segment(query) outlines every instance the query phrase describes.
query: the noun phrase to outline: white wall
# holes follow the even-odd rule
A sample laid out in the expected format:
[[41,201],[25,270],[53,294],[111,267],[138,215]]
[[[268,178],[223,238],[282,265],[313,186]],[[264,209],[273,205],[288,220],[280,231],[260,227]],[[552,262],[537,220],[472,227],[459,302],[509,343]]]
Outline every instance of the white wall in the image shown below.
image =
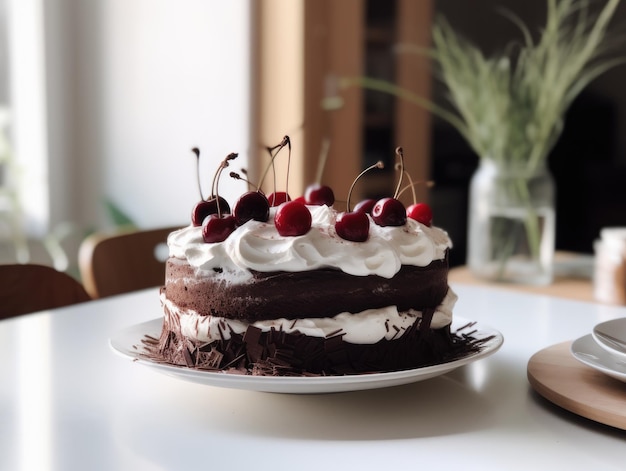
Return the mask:
[[[197,145],[203,153],[203,182],[207,194],[216,165],[229,151],[241,153],[234,170],[246,165],[249,142],[250,0],[217,1],[213,0],[46,0],[46,69],[48,73],[48,123],[49,127],[51,195],[50,226],[69,219],[87,228],[107,226],[108,220],[102,203],[108,197],[142,227],[187,224],[192,207],[199,198],[196,182],[195,158],[189,149]],[[232,200],[244,190],[243,184],[225,177],[219,191]]]
[[[40,235],[46,231],[49,218],[49,186],[48,181],[49,163],[47,159],[48,143],[46,121],[45,62],[43,5],[40,0],[10,0],[7,5],[7,28],[9,76],[9,97],[11,109],[11,138],[14,148],[15,161],[8,165],[10,184],[16,186],[21,202],[18,206],[24,209],[24,220],[30,233]],[[13,238],[21,238],[18,234]]]

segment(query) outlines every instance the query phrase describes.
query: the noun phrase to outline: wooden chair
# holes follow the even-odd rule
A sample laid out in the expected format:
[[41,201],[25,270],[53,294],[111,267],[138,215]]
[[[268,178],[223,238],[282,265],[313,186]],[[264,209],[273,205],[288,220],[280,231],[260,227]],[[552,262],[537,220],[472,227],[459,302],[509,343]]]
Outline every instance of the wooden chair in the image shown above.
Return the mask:
[[79,268],[82,280],[86,290],[91,297],[95,299],[138,290],[163,284],[165,277],[165,261],[167,257],[167,248],[166,243],[168,234],[179,227],[172,227],[149,230],[141,230],[113,234],[95,233],[87,237],[81,244],[79,251]]
[[0,266],[0,319],[11,317],[38,311],[60,307],[87,301],[91,299],[79,281],[66,273],[58,271],[52,267],[34,264],[8,264]]

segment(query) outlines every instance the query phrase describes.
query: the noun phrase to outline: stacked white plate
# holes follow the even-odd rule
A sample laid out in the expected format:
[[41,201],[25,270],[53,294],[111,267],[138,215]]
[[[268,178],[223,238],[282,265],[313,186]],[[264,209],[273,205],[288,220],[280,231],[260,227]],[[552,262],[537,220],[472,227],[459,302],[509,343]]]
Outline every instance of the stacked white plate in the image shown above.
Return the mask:
[[605,374],[621,381],[626,382],[626,318],[620,318],[603,322],[598,324],[593,328],[592,333],[584,336],[574,341],[571,346],[571,352],[577,360]]

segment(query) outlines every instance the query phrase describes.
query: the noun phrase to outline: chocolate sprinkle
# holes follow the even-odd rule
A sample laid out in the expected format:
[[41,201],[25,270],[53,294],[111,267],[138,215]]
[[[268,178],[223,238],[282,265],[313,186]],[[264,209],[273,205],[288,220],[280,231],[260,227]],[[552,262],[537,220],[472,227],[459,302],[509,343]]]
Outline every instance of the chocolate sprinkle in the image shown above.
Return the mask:
[[430,329],[430,320],[432,316],[419,319],[409,328],[402,332],[395,326],[398,336],[391,340],[381,340],[374,344],[353,344],[343,340],[343,335],[333,335],[326,338],[309,337],[297,331],[290,333],[275,329],[265,332],[251,326],[242,335],[230,331],[230,338],[226,339],[222,332],[221,339],[210,343],[194,341],[183,336],[175,319],[166,309],[166,314],[171,320],[172,331],[164,326],[159,340],[147,335],[142,339],[143,350],[140,356],[157,362],[210,371],[221,371],[234,374],[284,376],[348,375],[403,370],[449,362],[478,351],[491,337],[480,339],[476,337],[475,323],[469,323],[452,333],[449,326],[439,329]]

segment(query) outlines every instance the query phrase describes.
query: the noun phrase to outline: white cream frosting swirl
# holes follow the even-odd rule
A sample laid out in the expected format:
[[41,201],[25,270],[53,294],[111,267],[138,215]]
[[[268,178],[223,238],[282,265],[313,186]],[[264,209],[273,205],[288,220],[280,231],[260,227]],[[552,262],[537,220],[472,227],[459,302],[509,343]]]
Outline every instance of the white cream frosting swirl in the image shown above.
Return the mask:
[[276,208],[272,208],[268,222],[249,221],[236,229],[223,243],[205,243],[202,238],[202,229],[191,225],[170,234],[168,241],[170,257],[186,259],[191,266],[208,272],[220,268],[221,272],[215,276],[222,276],[233,282],[244,282],[251,278],[250,270],[265,272],[272,271],[297,272],[332,267],[355,276],[377,275],[390,279],[397,273],[402,265],[426,266],[434,260],[443,259],[446,251],[452,244],[448,234],[440,228],[429,227],[411,219],[402,227],[381,227],[370,220],[369,239],[364,242],[352,242],[343,239],[336,234],[334,225],[337,213],[332,207],[323,206],[308,206],[312,216],[312,227],[306,234],[299,236],[281,236],[273,224],[273,219]]

